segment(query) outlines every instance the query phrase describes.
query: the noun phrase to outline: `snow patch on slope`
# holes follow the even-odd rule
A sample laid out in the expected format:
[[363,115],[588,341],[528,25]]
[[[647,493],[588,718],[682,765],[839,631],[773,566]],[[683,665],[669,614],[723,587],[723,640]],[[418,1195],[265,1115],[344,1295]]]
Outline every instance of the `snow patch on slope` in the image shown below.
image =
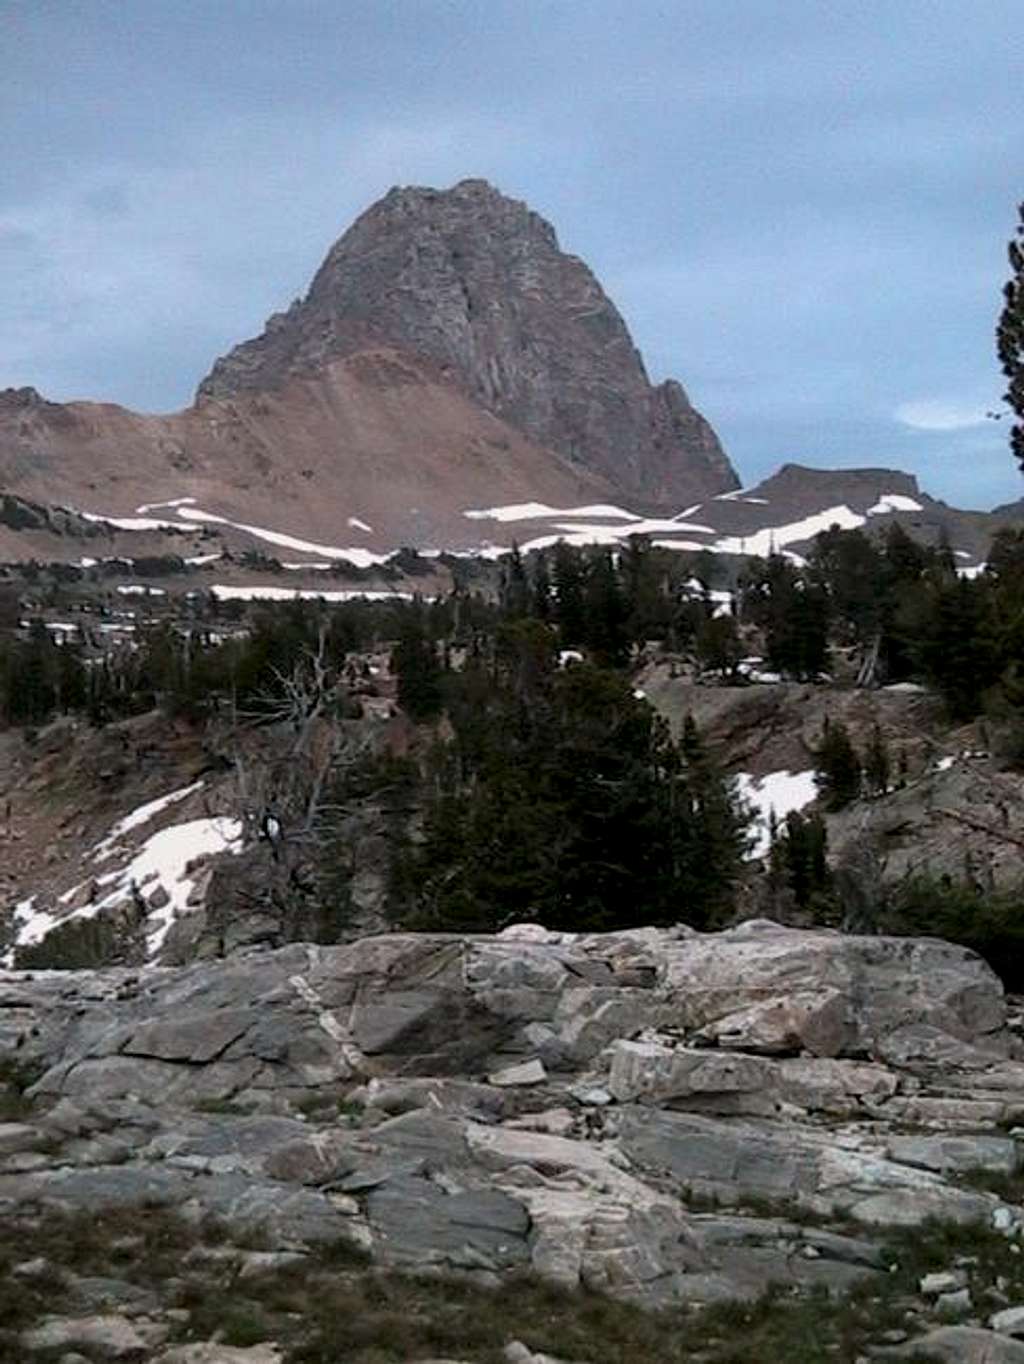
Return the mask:
[[727,536],[715,541],[710,547],[714,551],[723,553],[752,555],[765,557],[789,544],[812,539],[815,535],[836,525],[845,530],[855,529],[865,525],[866,518],[842,503],[794,522],[779,526],[764,528],[745,536]]
[[92,857],[97,861],[103,861],[114,852],[116,844],[130,831],[148,822],[163,810],[197,792],[203,788],[204,783],[201,779],[191,784],[142,805],[114,825],[105,837],[93,850]]
[[337,590],[294,589],[271,586],[232,586],[215,584],[210,589],[211,593],[218,601],[268,601],[319,600],[332,603],[341,603],[356,600],[412,600],[412,593],[395,591]]
[[[128,834],[153,820],[165,810],[201,790],[204,784],[201,780],[141,805],[117,822],[89,854],[94,863],[103,863],[118,853],[129,856],[129,860],[119,868],[94,877],[90,901],[69,912],[55,912],[36,907],[37,895],[20,902],[13,912],[14,942],[0,961],[4,967],[12,967],[16,948],[40,944],[54,928],[74,920],[87,920],[134,900],[145,907],[146,960],[155,959],[175,918],[188,913],[197,878],[188,871],[197,860],[221,852],[242,852],[243,822],[225,816],[203,817],[168,826],[151,834],[132,855],[122,844]],[[68,904],[85,888],[85,880],[59,896],[59,903]]]
[[243,523],[190,506],[180,506],[177,514],[188,521],[229,526],[273,545],[306,553],[317,554],[329,559],[342,560],[364,568],[386,563],[390,554],[377,554],[362,548],[330,546],[308,541],[276,531]]
[[753,829],[757,839],[745,856],[750,860],[766,856],[770,848],[771,840],[770,828],[773,815],[780,824],[789,813],[801,810],[815,799],[818,793],[813,769],[794,773],[784,769],[758,778],[746,773],[739,773],[734,777],[736,794],[754,809]]
[[480,520],[489,519],[507,523],[516,521],[558,517],[593,517],[629,521],[638,521],[642,519],[635,514],[610,504],[595,504],[574,508],[555,508],[537,501],[482,509],[465,510],[462,514],[469,519]]
[[897,511],[923,511],[922,505],[909,496],[891,493],[883,494],[875,504],[867,509],[868,515],[879,515]]

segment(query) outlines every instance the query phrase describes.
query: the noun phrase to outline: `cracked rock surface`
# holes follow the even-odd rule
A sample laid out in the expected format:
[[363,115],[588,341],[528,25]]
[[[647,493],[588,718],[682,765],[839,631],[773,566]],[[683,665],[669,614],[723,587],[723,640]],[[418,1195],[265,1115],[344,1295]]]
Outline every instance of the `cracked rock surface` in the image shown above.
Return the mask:
[[976,955],[938,940],[845,937],[755,921],[718,934],[658,929],[575,937],[524,924],[495,937],[391,934],[336,947],[293,946],[176,968],[0,975],[0,1064],[25,1087],[26,1113],[0,1126],[0,1211],[31,1202],[68,1209],[160,1202],[217,1217],[236,1230],[260,1229],[273,1255],[346,1240],[385,1264],[469,1273],[490,1284],[526,1268],[567,1287],[581,1285],[655,1305],[754,1297],[772,1282],[838,1291],[880,1272],[878,1228],[939,1218],[1020,1232],[1024,1211],[986,1188],[1018,1173],[1024,1117],[1024,1062],[998,979]]

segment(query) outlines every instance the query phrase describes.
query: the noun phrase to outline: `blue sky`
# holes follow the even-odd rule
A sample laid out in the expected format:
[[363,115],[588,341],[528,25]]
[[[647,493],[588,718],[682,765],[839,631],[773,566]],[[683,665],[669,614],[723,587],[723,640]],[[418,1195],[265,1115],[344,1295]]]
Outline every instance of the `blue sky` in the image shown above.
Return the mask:
[[829,466],[887,464],[917,473],[927,491],[958,505],[986,507],[1024,493],[1002,424],[984,420],[1004,389],[992,349],[1008,242],[1024,190],[1024,67],[1019,0],[333,0],[0,0],[4,70],[0,112],[0,387],[32,383],[51,398],[97,397],[156,412],[184,406],[213,359],[304,290],[328,247],[358,213],[395,183],[442,185],[481,175],[551,219],[564,247],[587,260],[627,319],[654,379],[676,376],[716,427],[745,482],[754,482],[786,460]]

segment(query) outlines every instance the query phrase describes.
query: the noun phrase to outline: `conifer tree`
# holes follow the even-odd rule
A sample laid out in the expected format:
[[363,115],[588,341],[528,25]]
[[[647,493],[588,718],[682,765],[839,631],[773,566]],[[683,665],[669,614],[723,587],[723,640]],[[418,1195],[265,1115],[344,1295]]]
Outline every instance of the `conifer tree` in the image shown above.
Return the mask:
[[585,630],[585,641],[597,662],[605,667],[622,667],[629,658],[629,635],[627,629],[627,609],[615,564],[610,551],[600,550],[591,558],[584,588]]
[[873,725],[871,736],[864,757],[864,779],[869,793],[878,796],[885,795],[888,791],[891,772],[891,762],[888,747],[878,724]]
[[392,656],[392,668],[397,676],[397,690],[399,705],[416,721],[425,721],[434,718],[440,713],[442,702],[442,669],[434,642],[428,637],[422,603],[417,601],[404,617],[401,634]]
[[559,540],[554,549],[553,584],[555,600],[555,618],[559,627],[562,647],[579,647],[584,643],[585,631],[585,619],[582,560],[578,551]]
[[826,718],[820,742],[815,754],[815,782],[825,802],[827,809],[834,812],[843,808],[859,796],[862,782],[862,766],[844,724],[839,721],[830,721]]
[[1024,201],[1018,208],[1019,218],[1014,237],[1008,244],[1008,253],[1012,276],[1003,288],[1004,306],[997,326],[997,355],[1009,385],[1004,398],[1017,418],[1010,431],[1011,450],[1024,471]]

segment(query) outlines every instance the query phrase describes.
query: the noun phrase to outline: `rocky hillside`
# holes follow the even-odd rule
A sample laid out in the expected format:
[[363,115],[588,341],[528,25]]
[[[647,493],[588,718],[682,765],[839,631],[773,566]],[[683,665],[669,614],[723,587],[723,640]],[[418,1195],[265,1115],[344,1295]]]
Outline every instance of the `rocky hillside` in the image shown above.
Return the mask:
[[[460,1276],[495,1287],[529,1272],[554,1285],[680,1311],[755,1298],[771,1283],[818,1292],[815,1359],[856,1357],[835,1350],[886,1346],[898,1357],[1017,1360],[1010,1339],[1022,1300],[1019,1124],[1024,1116],[1021,1020],[987,966],[967,951],[934,941],[844,937],[753,922],[719,935],[647,930],[581,938],[518,925],[495,937],[387,935],[331,949],[297,945],[174,970],[0,975],[0,1063],[21,1104],[19,1119],[0,1128],[0,1212],[22,1225],[28,1250],[40,1218],[135,1214],[137,1234],[158,1206],[188,1210],[194,1228],[218,1219],[222,1248],[197,1246],[174,1272],[136,1289],[142,1246],[105,1281],[64,1277],[44,1316],[21,1334],[23,1352],[91,1343],[89,1358],[178,1359],[171,1342],[208,1340],[215,1316],[197,1287],[172,1311],[174,1285],[193,1270],[215,1275],[226,1262],[240,1281],[289,1269],[314,1275],[326,1245],[352,1246],[384,1266]],[[292,1360],[337,1357],[304,1353],[318,1314],[272,1315],[282,1298],[263,1281],[264,1307],[250,1316],[246,1344]],[[735,1339],[684,1314],[645,1359],[735,1360]],[[558,1339],[554,1316],[519,1317],[520,1353],[487,1352],[464,1320],[461,1341],[478,1343],[463,1358],[532,1360]],[[934,1253],[891,1252],[894,1229],[926,1226]],[[860,1286],[864,1311],[844,1320],[827,1302]],[[954,1258],[949,1227],[969,1227],[976,1254]],[[343,1357],[425,1361],[426,1347]],[[12,1282],[31,1282],[43,1269],[14,1253]]]
[[470,397],[538,445],[556,451],[577,466],[605,477],[623,497],[641,505],[663,506],[735,488],[739,482],[714,433],[674,380],[653,388],[623,320],[585,263],[560,251],[553,227],[522,202],[505,197],[483,180],[466,180],[447,191],[398,187],[362,215],[329,252],[306,297],[270,319],[262,336],[234,348],[198,387],[200,401],[274,389],[291,375],[317,373],[332,359],[384,344],[432,361]]

